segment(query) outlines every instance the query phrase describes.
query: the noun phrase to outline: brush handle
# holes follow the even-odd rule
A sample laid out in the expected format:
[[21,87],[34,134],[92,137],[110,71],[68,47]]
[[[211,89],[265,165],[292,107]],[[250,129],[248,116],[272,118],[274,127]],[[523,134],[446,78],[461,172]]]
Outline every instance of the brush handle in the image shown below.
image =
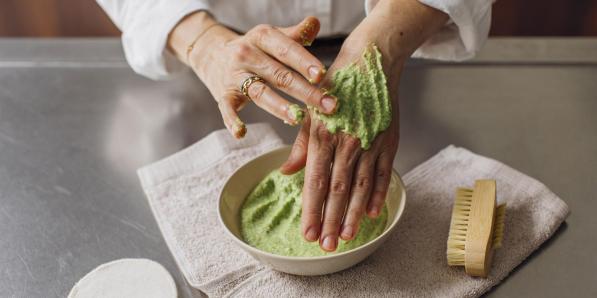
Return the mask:
[[474,188],[465,247],[465,267],[467,274],[474,276],[486,277],[490,267],[493,254],[492,244],[493,236],[493,227],[495,222],[496,196],[496,184],[495,180],[476,180]]

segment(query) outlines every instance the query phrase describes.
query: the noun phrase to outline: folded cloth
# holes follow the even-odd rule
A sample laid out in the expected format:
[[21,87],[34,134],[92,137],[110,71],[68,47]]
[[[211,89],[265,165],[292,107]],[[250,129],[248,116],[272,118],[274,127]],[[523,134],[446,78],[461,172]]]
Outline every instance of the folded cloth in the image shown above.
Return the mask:
[[[255,156],[281,146],[282,142],[268,125],[258,124],[249,127],[247,136],[241,141],[234,140],[226,131],[217,131],[192,146],[161,161],[140,169],[138,173],[156,219],[172,254],[190,285],[211,296],[266,297],[274,296],[283,297],[363,296],[410,297],[478,297],[495,285],[553,234],[569,213],[568,206],[543,184],[497,161],[477,155],[465,149],[449,146],[402,177],[408,190],[406,208],[398,227],[382,247],[359,265],[335,274],[311,277],[295,276],[277,272],[262,265],[238,248],[226,235],[217,221],[217,198],[225,179],[238,167]],[[492,269],[487,279],[473,278],[466,275],[462,268],[447,267],[445,252],[455,188],[462,186],[472,186],[475,179],[489,178],[497,180],[498,200],[507,204],[503,247],[496,252]]]

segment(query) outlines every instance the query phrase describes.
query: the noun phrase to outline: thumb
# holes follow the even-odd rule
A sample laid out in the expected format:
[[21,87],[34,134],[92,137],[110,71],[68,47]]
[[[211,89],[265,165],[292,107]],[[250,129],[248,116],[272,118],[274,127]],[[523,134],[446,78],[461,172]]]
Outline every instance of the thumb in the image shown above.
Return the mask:
[[289,27],[279,28],[279,30],[288,36],[292,39],[300,43],[304,46],[310,46],[315,38],[319,32],[320,28],[320,23],[317,18],[312,16],[308,16],[302,21],[298,24],[294,26]]
[[290,154],[287,160],[280,168],[280,173],[287,175],[293,174],[305,167],[307,156],[307,151],[309,138],[310,124],[310,118],[308,115],[304,120],[301,128],[296,138],[294,143]]

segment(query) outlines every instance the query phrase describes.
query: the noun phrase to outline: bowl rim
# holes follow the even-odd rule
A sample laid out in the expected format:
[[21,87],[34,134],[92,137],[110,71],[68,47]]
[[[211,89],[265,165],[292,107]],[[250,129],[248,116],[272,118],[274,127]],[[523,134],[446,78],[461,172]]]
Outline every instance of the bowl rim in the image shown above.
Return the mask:
[[230,238],[244,249],[254,253],[263,255],[274,259],[286,261],[313,261],[330,259],[352,254],[373,245],[381,239],[386,237],[397,225],[401,218],[406,207],[406,195],[405,186],[401,177],[396,170],[392,167],[392,174],[396,176],[397,181],[401,188],[400,194],[401,198],[396,215],[393,222],[378,236],[366,243],[353,249],[338,253],[332,253],[328,255],[320,256],[287,256],[270,253],[252,246],[233,234],[224,222],[222,215],[223,194],[230,182],[230,179],[240,170],[250,163],[258,159],[275,152],[287,150],[291,149],[291,146],[285,145],[284,146],[265,152],[247,161],[235,169],[232,174],[229,175],[220,191],[218,199],[218,209],[217,211],[219,224],[224,228],[225,232]]

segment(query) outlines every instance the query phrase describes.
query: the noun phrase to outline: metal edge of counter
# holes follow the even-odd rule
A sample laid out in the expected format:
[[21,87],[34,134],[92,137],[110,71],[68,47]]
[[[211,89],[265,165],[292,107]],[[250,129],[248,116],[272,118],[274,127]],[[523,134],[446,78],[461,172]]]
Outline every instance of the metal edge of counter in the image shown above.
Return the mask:
[[[111,37],[103,38],[0,38],[0,67],[128,67],[119,38]],[[482,50],[473,59],[460,62],[449,62],[432,60],[412,59],[406,64],[410,66],[451,65],[451,64],[470,65],[503,64],[521,64],[526,65],[541,64],[592,65],[597,64],[597,37],[493,37],[488,40]]]

